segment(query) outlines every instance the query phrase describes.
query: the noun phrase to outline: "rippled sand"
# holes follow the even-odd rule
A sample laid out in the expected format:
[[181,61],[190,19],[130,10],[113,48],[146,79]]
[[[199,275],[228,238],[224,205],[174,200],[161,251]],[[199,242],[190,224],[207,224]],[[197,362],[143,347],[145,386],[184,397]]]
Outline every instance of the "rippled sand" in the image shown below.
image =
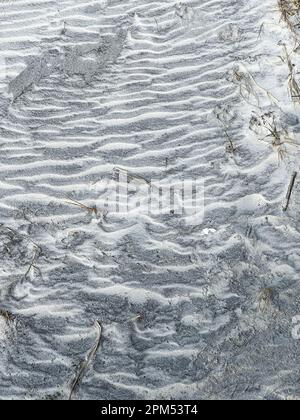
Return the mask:
[[[80,381],[72,394],[73,399],[177,399],[298,398],[299,342],[293,336],[293,317],[300,314],[299,272],[300,264],[299,185],[296,181],[287,213],[282,208],[293,171],[298,170],[298,154],[299,120],[299,105],[293,103],[288,91],[289,70],[283,43],[292,51],[294,39],[278,13],[276,0],[193,0],[180,3],[172,0],[59,0],[7,0],[0,3],[0,311],[0,397],[12,399],[68,399],[81,363],[87,358],[98,339],[97,320],[101,326],[100,346],[92,356]],[[89,211],[72,203],[71,198],[93,209],[101,197],[99,181],[113,178],[116,166],[133,175],[132,181],[152,179],[169,183],[179,179],[203,179],[205,184],[205,217],[191,224],[185,215],[144,215],[134,211],[126,215]],[[280,134],[274,141],[274,126]],[[297,66],[297,53],[292,59]]]

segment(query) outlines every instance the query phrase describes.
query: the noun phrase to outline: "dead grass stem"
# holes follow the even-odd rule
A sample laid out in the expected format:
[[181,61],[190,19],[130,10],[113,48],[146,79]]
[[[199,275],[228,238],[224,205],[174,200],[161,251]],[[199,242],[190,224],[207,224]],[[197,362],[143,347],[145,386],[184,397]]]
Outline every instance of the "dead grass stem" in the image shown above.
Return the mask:
[[296,179],[298,175],[297,171],[293,172],[286,197],[286,203],[283,209],[286,212],[288,210],[290,201],[291,199],[292,193],[295,185]]
[[78,207],[82,209],[87,211],[89,214],[93,214],[97,216],[98,215],[98,211],[96,206],[88,206],[69,197],[67,198],[71,201],[67,201],[67,203]]
[[70,395],[69,396],[69,400],[72,400],[73,395],[75,391],[79,385],[87,369],[92,362],[100,346],[101,339],[102,333],[102,328],[101,324],[97,321],[96,320],[95,325],[95,326],[97,330],[97,335],[96,340],[92,348],[88,354],[85,360],[81,363],[75,378],[74,379],[71,385]]
[[39,269],[36,265],[36,263],[41,253],[41,249],[40,247],[36,245],[35,252],[31,262],[30,263],[28,268],[24,276],[24,279],[27,279],[27,277],[30,273],[32,269],[39,272],[40,275],[41,273]]
[[291,97],[293,101],[299,103],[300,105],[300,87],[297,81],[296,77],[296,73],[294,64],[292,63],[290,54],[289,54],[286,46],[284,46],[285,58],[289,71],[288,82],[288,86]]
[[298,17],[300,18],[300,0],[278,0],[278,7],[281,14],[281,19],[287,24],[291,31],[295,34],[296,28],[300,25],[300,21]]

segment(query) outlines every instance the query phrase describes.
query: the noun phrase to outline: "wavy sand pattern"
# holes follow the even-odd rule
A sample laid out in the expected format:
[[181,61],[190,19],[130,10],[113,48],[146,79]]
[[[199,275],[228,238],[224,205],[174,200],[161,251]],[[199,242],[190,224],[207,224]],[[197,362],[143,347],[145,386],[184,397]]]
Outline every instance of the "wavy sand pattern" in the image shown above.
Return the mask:
[[[2,77],[0,81],[0,257],[0,310],[0,397],[5,398],[68,398],[72,382],[80,364],[94,346],[97,337],[96,320],[102,325],[101,345],[73,394],[73,399],[192,398],[293,398],[299,396],[298,370],[299,342],[292,337],[292,318],[300,313],[299,274],[300,264],[299,187],[296,183],[289,209],[284,214],[282,207],[292,172],[297,169],[297,146],[272,144],[272,136],[263,132],[261,116],[284,131],[296,142],[299,129],[298,111],[291,102],[287,89],[288,65],[278,57],[284,53],[279,41],[292,42],[272,0],[192,0],[181,3],[171,0],[80,0],[11,0],[0,3],[0,44]],[[205,218],[191,225],[183,215],[143,215],[133,212],[124,217],[109,212],[100,216],[70,203],[68,197],[94,207],[99,197],[98,182],[112,177],[116,166],[144,179],[166,180],[197,178],[205,180]]]

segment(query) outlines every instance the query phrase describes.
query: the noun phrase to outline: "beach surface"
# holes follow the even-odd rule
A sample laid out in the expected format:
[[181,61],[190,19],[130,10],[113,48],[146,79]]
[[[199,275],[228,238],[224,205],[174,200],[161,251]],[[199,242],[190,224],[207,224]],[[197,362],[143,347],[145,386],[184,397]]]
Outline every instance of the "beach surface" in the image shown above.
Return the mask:
[[[108,399],[292,399],[300,397],[299,373],[300,339],[300,238],[299,109],[297,82],[300,61],[296,35],[281,17],[276,0],[191,0],[186,2],[141,0],[1,0],[0,5],[0,399]],[[152,181],[169,185],[186,180],[202,180],[204,187],[204,208],[192,215],[167,211],[152,215],[133,209],[126,213],[104,208],[105,183],[114,180],[119,173],[126,174],[132,196],[135,189]]]

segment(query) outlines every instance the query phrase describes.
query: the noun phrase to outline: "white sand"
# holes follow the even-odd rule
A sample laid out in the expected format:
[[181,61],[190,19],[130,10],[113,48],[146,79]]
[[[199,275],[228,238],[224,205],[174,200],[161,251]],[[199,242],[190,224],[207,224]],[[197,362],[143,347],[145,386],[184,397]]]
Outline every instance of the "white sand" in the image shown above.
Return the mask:
[[[280,17],[276,0],[194,0],[177,3],[172,0],[110,0],[102,1],[48,0],[11,1],[0,4],[0,248],[0,307],[11,312],[17,318],[15,335],[5,345],[8,334],[1,319],[0,398],[68,398],[75,369],[93,346],[95,338],[94,321],[99,320],[103,328],[103,343],[74,395],[77,399],[190,398],[291,398],[299,396],[298,372],[299,342],[292,338],[292,318],[300,313],[299,276],[300,265],[299,182],[295,184],[288,211],[282,210],[292,173],[298,170],[299,132],[299,105],[293,102],[288,90],[289,70],[284,48],[285,43],[298,78],[299,55],[292,35]],[[100,180],[111,179],[117,166],[145,180],[203,179],[205,184],[205,218],[193,224],[177,215],[146,216],[133,212],[125,217],[109,212],[104,219],[68,203],[68,196],[88,206],[99,205]],[[275,146],[270,133],[276,129],[280,136]],[[271,299],[266,298],[265,289],[272,289]]]

